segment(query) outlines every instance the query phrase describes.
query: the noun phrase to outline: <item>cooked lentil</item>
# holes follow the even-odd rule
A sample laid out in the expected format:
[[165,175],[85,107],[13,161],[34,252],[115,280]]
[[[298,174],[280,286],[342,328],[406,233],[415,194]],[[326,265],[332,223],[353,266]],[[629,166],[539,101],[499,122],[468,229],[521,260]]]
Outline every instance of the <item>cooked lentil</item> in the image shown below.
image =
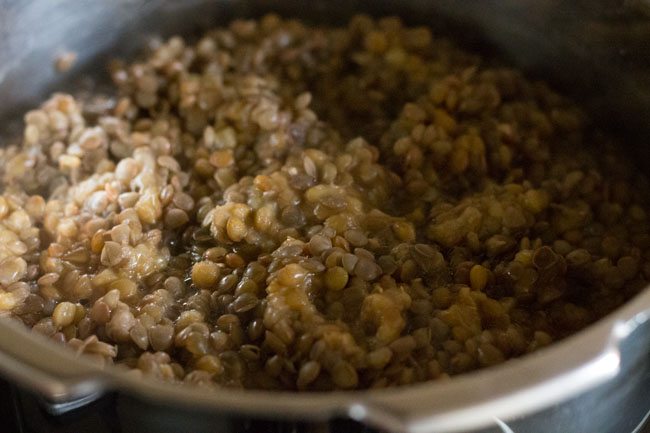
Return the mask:
[[234,21],[229,27],[210,30],[193,45],[178,37],[152,43],[149,55],[130,64],[118,61],[110,66],[117,94],[98,111],[91,101],[57,93],[26,117],[21,143],[0,148],[0,311],[23,321],[27,326],[104,364],[119,364],[166,381],[249,388],[309,390],[376,388],[437,379],[500,363],[544,347],[592,323],[640,291],[650,278],[650,227],[646,182],[619,153],[615,142],[593,131],[581,111],[542,83],[528,81],[516,70],[492,66],[423,28],[406,27],[396,18],[354,17],[346,28],[311,27],[270,14],[258,21]]

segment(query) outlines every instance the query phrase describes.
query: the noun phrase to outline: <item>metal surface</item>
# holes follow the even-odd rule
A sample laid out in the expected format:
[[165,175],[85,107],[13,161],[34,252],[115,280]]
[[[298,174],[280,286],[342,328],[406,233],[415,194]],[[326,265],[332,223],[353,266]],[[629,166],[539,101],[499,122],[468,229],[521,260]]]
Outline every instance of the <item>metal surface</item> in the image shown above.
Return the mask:
[[[339,21],[362,9],[379,15],[397,13],[410,21],[428,24],[438,33],[455,33],[466,47],[489,51],[537,76],[545,77],[580,100],[604,126],[626,138],[627,149],[637,155],[641,170],[650,153],[650,20],[638,10],[641,3],[608,0],[563,2],[556,0],[380,1],[311,1],[308,8],[298,0],[233,1],[97,0],[0,0],[0,118],[8,119],[36,103],[54,89],[79,89],[81,75],[90,74],[100,83],[105,77],[102,66],[113,54],[130,55],[151,34],[195,33],[201,28],[222,23],[234,16],[251,16],[272,10],[316,21]],[[162,404],[175,411],[193,413],[187,420],[245,417],[280,418],[316,422],[344,416],[394,432],[447,432],[486,428],[490,431],[502,431],[496,419],[524,432],[560,431],[623,432],[625,425],[640,421],[645,411],[643,397],[649,395],[650,347],[650,293],[648,289],[621,309],[582,332],[544,350],[497,367],[461,376],[452,380],[381,391],[294,394],[231,390],[216,392],[137,380],[114,369],[102,371],[9,322],[0,326],[0,372],[36,390],[52,400],[62,402],[117,389],[146,404]],[[68,74],[56,74],[51,63],[61,51],[76,51],[79,63]],[[581,421],[566,409],[591,410]],[[630,403],[641,400],[637,410]]]

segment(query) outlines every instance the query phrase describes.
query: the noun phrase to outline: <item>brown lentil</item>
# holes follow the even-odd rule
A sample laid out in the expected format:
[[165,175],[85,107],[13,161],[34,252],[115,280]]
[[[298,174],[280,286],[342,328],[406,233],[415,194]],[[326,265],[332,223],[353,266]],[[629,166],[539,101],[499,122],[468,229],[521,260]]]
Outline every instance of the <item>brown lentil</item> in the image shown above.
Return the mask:
[[347,284],[349,276],[346,270],[339,266],[335,266],[327,270],[325,276],[325,284],[328,289],[335,291],[342,290]]
[[52,316],[52,320],[54,325],[59,328],[63,328],[73,323],[75,315],[76,309],[75,305],[69,302],[60,302],[54,309]]
[[214,289],[219,280],[220,268],[215,262],[205,260],[205,261],[197,262],[192,268],[191,275],[192,281],[199,289]]
[[486,268],[480,265],[475,265],[471,268],[469,277],[472,289],[480,291],[483,290],[486,286],[488,279],[488,272]]
[[591,130],[582,111],[544,85],[528,81],[517,71],[492,65],[421,28],[407,28],[396,18],[354,17],[346,28],[312,27],[270,15],[258,21],[235,21],[228,27],[208,31],[194,46],[177,37],[155,44],[152,54],[134,63],[115,62],[110,69],[117,88],[113,104],[94,104],[94,97],[57,94],[27,114],[21,142],[0,148],[0,313],[12,314],[37,331],[105,364],[122,364],[162,380],[214,386],[304,390],[326,390],[393,386],[441,378],[500,363],[551,344],[609,313],[644,287],[650,277],[650,228],[647,183],[620,154],[615,141]]

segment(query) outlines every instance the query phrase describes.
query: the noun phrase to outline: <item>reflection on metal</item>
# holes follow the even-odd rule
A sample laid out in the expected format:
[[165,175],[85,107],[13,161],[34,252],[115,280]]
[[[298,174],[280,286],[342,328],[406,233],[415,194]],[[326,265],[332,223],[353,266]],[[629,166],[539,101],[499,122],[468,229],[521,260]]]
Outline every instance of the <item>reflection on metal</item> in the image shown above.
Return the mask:
[[650,432],[650,412],[648,412],[638,426],[634,429],[632,433],[645,433]]
[[507,424],[498,418],[495,417],[494,420],[496,423],[501,429],[503,433],[515,433]]
[[94,392],[73,400],[62,402],[52,402],[46,399],[41,399],[41,405],[48,413],[55,416],[62,415],[80,408],[97,400],[103,396],[105,392],[101,391],[99,392]]

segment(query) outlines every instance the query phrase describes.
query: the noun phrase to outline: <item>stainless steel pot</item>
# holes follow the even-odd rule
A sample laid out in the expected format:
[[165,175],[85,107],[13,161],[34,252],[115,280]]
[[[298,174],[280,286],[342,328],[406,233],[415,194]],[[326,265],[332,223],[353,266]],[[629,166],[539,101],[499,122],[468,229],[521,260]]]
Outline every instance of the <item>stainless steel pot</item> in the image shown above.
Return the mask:
[[[101,84],[104,61],[115,55],[129,55],[151,34],[193,33],[204,27],[225,22],[235,16],[254,16],[270,10],[315,21],[340,21],[361,10],[377,15],[398,14],[408,21],[431,25],[437,33],[453,33],[468,47],[490,51],[534,75],[547,79],[582,101],[596,119],[626,140],[628,150],[637,157],[642,170],[650,155],[650,10],[646,0],[626,1],[602,0],[563,2],[556,0],[470,0],[348,1],[250,0],[112,0],[0,0],[0,119],[6,119],[1,129],[10,134],[11,116],[23,111],[53,90],[80,88],[82,76],[92,76]],[[49,407],[62,409],[104,393],[118,391],[144,407],[165,407],[156,416],[178,419],[189,430],[198,431],[197,420],[211,426],[222,425],[224,419],[271,419],[304,421],[320,431],[327,431],[327,421],[337,417],[349,418],[392,432],[508,431],[506,424],[515,432],[630,432],[650,407],[650,288],[646,290],[619,310],[578,334],[541,351],[497,367],[457,377],[452,380],[379,391],[296,394],[230,390],[216,392],[139,380],[114,369],[101,371],[9,321],[0,322],[0,373],[38,392],[54,404]],[[78,63],[67,75],[56,74],[51,66],[55,56],[65,50],[78,53]]]

